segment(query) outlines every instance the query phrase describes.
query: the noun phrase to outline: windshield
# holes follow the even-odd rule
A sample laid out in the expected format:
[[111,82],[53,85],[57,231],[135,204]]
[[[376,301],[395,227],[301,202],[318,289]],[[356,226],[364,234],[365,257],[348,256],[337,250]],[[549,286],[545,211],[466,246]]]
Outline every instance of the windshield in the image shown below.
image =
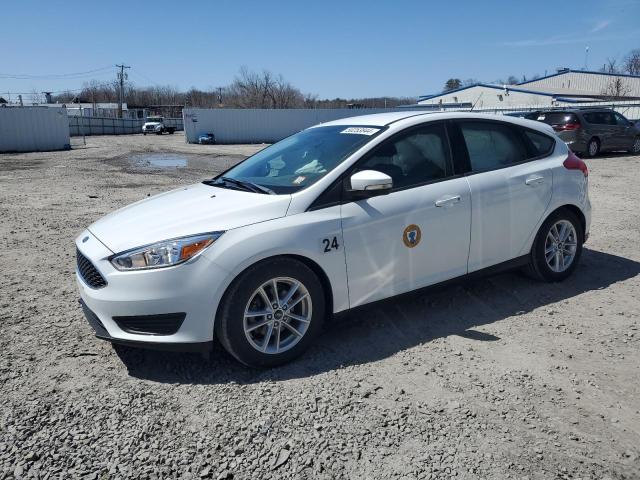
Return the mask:
[[317,181],[338,165],[347,157],[372,139],[383,130],[382,127],[364,127],[341,125],[311,128],[298,133],[266,148],[224,173],[222,177],[249,182],[266,187],[279,194],[293,193],[309,186]]
[[162,123],[163,119],[162,117],[149,117],[148,119],[147,117],[147,122],[152,123]]

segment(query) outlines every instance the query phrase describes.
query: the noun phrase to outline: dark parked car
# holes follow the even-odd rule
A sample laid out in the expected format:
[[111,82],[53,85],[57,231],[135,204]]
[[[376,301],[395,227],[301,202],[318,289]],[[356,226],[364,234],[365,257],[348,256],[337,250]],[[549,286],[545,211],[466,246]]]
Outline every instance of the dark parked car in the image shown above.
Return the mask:
[[552,126],[558,136],[575,152],[588,157],[592,157],[603,151],[627,151],[633,154],[640,154],[640,129],[621,114],[610,109],[602,108],[576,108],[574,109],[552,110],[539,112],[536,119]]

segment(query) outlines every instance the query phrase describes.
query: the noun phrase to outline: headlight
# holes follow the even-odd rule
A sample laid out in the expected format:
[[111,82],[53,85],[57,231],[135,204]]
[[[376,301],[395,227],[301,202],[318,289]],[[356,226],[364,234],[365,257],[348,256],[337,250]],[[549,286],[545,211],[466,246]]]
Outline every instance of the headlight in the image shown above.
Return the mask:
[[205,234],[172,239],[141,247],[117,254],[110,258],[112,265],[117,269],[121,271],[127,271],[160,268],[177,265],[195,257],[216,241],[221,236],[223,232],[214,232]]

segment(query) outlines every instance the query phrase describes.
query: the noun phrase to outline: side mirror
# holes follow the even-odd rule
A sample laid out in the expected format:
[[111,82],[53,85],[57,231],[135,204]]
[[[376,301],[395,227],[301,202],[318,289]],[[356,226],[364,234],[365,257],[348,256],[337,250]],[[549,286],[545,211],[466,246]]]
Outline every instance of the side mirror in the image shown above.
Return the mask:
[[388,194],[391,190],[393,186],[393,181],[391,177],[381,172],[373,170],[365,170],[354,173],[350,178],[351,189],[350,191],[356,198],[365,198],[373,196]]

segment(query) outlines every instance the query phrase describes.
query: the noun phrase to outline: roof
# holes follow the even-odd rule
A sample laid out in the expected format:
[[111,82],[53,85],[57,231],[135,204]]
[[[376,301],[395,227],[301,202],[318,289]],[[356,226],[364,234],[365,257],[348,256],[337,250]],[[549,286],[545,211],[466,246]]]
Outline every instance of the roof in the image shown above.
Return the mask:
[[413,111],[405,111],[403,112],[398,112],[371,114],[344,118],[316,125],[312,128],[327,126],[375,126],[380,127],[392,124],[396,124],[401,127],[412,121],[418,123],[421,118],[418,117],[428,118],[429,121],[443,120],[459,118],[469,119],[471,118],[495,120],[501,120],[533,128],[541,129],[540,122],[512,117],[502,116],[497,116],[493,114],[488,114],[468,112],[433,112],[425,111],[421,112]]
[[618,73],[598,72],[594,71],[582,70],[566,69],[556,73],[533,79],[518,83],[517,85],[525,85],[529,83],[536,82],[545,79],[570,73],[590,74],[594,75],[609,76],[615,76],[636,78],[640,78],[640,75],[637,75]]
[[498,90],[506,90],[524,93],[527,93],[545,96],[550,96],[552,97],[556,95],[555,93],[549,93],[541,91],[520,88],[516,86],[510,85],[501,85],[481,83],[474,84],[443,92],[436,94],[428,95],[419,97],[419,101],[426,100],[437,97],[450,94],[461,91],[471,88],[477,87],[481,87],[490,88]]
[[[599,95],[592,92],[577,90],[548,87],[538,87],[522,88],[518,86],[522,84],[512,85],[498,85],[492,84],[479,83],[470,85],[432,95],[423,96],[419,97],[418,102],[431,99],[465,90],[470,88],[479,87],[489,88],[498,90],[524,93],[556,98],[557,100],[569,102],[576,101],[575,99],[579,98],[583,101],[597,101],[604,97],[608,97],[611,95]],[[624,96],[625,99],[633,100],[640,97],[630,96]]]

